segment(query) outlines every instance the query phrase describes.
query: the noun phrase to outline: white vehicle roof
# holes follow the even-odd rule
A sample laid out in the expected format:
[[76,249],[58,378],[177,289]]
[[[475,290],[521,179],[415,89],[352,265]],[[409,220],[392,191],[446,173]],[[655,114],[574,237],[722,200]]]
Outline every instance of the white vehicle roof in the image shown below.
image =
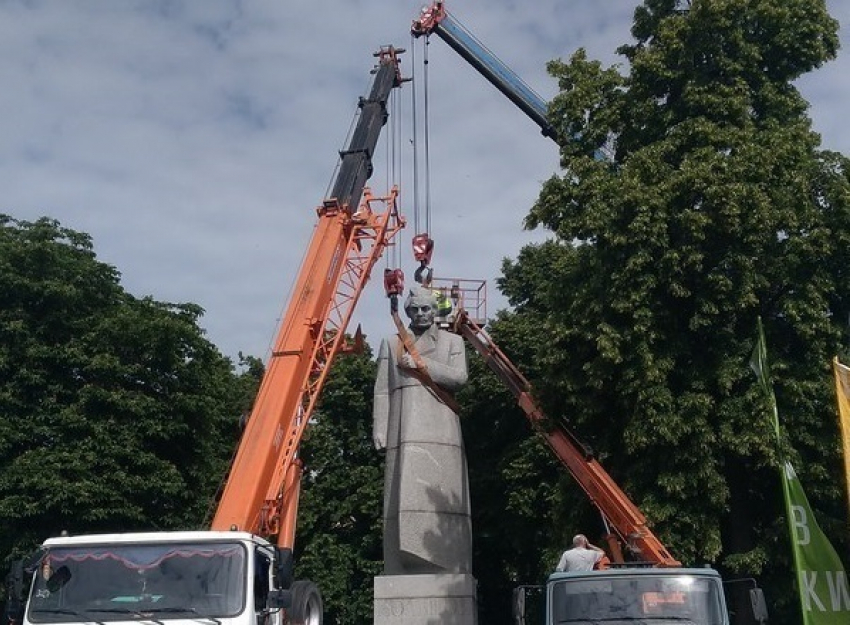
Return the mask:
[[720,579],[720,575],[716,570],[709,568],[665,567],[632,567],[621,567],[587,571],[563,572],[554,572],[550,574],[549,580],[578,579],[582,578],[589,579],[637,576],[672,577],[683,576]]
[[46,540],[43,546],[99,545],[104,544],[127,544],[150,543],[158,544],[172,542],[177,543],[196,542],[248,541],[260,544],[270,544],[266,540],[246,532],[232,531],[170,531],[168,532],[137,532],[102,534],[94,534],[54,537]]

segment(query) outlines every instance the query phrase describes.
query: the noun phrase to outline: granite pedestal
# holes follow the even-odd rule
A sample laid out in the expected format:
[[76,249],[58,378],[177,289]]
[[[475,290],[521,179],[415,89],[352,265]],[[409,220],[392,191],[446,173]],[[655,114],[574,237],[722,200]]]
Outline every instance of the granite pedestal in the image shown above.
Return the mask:
[[415,575],[394,575],[374,577],[374,625],[477,625],[476,580],[471,574],[419,574]]

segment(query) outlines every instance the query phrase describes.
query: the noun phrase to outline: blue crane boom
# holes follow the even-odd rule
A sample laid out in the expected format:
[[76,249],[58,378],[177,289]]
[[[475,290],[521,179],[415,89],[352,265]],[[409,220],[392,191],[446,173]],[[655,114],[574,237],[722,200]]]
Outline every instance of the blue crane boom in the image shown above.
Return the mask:
[[445,10],[444,2],[440,0],[423,10],[419,18],[413,22],[411,33],[416,37],[435,33],[480,73],[539,126],[543,135],[557,141],[556,133],[547,118],[548,103],[536,93],[512,70],[483,45]]
[[[430,6],[423,9],[418,19],[414,20],[411,27],[411,33],[414,37],[427,36],[435,33],[504,95],[527,115],[540,127],[542,134],[561,145],[563,138],[559,137],[548,118],[548,103],[530,87],[511,69],[490,51],[445,10],[445,0],[435,0]],[[615,160],[609,149],[604,147],[595,150],[594,155],[596,160],[610,163]]]

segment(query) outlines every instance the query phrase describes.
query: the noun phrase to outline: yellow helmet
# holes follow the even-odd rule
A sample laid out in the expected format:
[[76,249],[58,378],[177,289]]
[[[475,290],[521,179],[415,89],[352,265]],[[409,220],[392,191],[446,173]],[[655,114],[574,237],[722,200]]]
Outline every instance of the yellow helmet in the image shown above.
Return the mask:
[[433,293],[437,301],[437,316],[444,317],[451,314],[453,307],[451,299],[441,290],[434,290]]

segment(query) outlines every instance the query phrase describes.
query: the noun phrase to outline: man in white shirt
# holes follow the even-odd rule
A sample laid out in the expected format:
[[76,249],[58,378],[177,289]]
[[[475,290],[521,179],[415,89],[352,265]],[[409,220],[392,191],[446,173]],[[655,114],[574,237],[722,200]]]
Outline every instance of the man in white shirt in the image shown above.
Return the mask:
[[585,535],[579,534],[573,538],[573,547],[565,551],[562,555],[556,568],[558,572],[569,571],[588,571],[592,570],[605,554],[602,549],[589,543]]

